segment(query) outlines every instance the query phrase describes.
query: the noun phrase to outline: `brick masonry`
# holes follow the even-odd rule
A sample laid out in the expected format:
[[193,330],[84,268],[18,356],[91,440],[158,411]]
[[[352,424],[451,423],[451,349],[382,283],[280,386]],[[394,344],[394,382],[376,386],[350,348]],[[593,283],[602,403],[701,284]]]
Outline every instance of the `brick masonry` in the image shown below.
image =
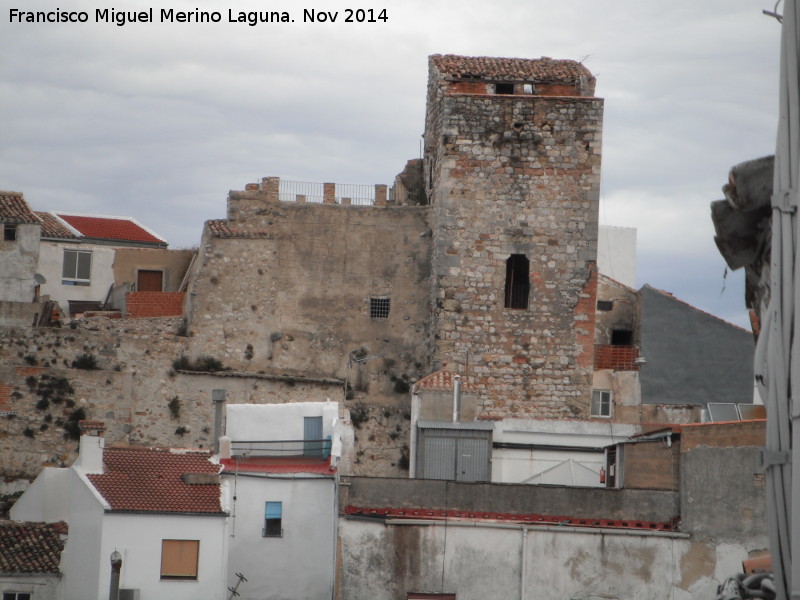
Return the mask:
[[129,292],[126,296],[126,318],[182,316],[183,312],[183,304],[185,296],[185,292]]

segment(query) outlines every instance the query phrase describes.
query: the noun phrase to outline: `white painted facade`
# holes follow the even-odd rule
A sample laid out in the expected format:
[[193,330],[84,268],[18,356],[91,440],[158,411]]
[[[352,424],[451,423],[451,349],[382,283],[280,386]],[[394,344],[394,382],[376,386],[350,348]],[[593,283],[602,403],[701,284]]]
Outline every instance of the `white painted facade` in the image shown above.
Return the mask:
[[[68,300],[93,301],[104,301],[110,289],[114,283],[114,273],[113,268],[116,249],[112,246],[74,241],[70,242],[62,241],[43,240],[40,246],[38,271],[45,277],[46,281],[41,287],[40,294],[49,295],[51,300],[58,302],[63,311],[68,311]],[[71,285],[63,283],[63,271],[65,250],[78,250],[82,252],[91,252],[91,272],[89,285]]]
[[460,600],[507,600],[512,599],[563,600],[567,598],[623,600],[638,598],[689,600],[707,600],[715,596],[718,583],[741,569],[741,563],[751,549],[742,545],[716,544],[712,547],[692,540],[687,534],[562,527],[535,527],[509,524],[467,523],[371,522],[341,519],[339,530],[344,568],[340,584],[340,596],[349,600],[393,600],[406,597],[407,592],[452,593]]
[[[231,523],[228,562],[228,586],[235,586],[238,581],[237,573],[242,573],[249,581],[241,583],[238,592],[241,600],[292,600],[299,599],[320,600],[333,598],[336,540],[336,482],[333,476],[326,477],[300,474],[275,475],[226,473],[223,478],[228,493],[236,495],[236,502],[231,501]],[[264,537],[265,502],[282,502],[282,535],[278,537]]]
[[637,273],[636,265],[637,255],[637,232],[636,228],[599,225],[598,237],[597,262],[599,272],[631,288],[637,287],[636,277]]
[[40,236],[41,224],[15,224],[16,239],[8,241],[0,239],[0,301],[29,303],[33,301],[36,283],[34,277],[37,271],[40,249]]
[[[332,599],[335,585],[337,522],[337,477],[334,472],[324,473],[303,472],[300,465],[295,472],[268,473],[249,470],[244,466],[240,469],[225,469],[223,479],[231,508],[228,571],[228,586],[235,587],[239,579],[235,573],[241,573],[248,580],[241,582],[237,590],[242,600],[259,600]],[[341,455],[341,434],[343,427],[338,417],[338,402],[314,402],[273,405],[227,405],[226,435],[234,444],[234,454],[237,440],[256,441],[304,440],[304,417],[322,417],[323,438],[331,437],[331,465],[335,465]],[[281,502],[281,536],[265,536],[265,510],[267,502]],[[302,444],[293,447],[302,451]]]
[[492,483],[523,483],[591,487],[602,487],[600,472],[605,465],[605,452],[601,449],[636,434],[639,430],[638,426],[604,421],[572,421],[505,419],[494,423],[493,442],[526,445],[530,448],[494,448],[492,454]]
[[282,440],[304,440],[304,417],[322,417],[323,429],[323,439],[329,435],[333,437],[340,424],[338,417],[338,402],[298,402],[285,404],[232,404],[226,406],[226,435],[234,441],[243,440],[275,441]]

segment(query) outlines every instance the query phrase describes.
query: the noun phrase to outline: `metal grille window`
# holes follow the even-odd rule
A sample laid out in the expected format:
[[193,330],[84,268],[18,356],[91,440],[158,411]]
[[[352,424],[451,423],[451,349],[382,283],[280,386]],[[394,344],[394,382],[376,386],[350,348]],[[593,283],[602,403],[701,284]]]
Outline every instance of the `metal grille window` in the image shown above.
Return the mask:
[[593,390],[592,397],[591,416],[596,417],[610,417],[611,407],[611,392],[604,390]]
[[91,251],[85,251],[65,249],[64,254],[62,274],[62,284],[67,285],[78,285],[89,286],[91,277],[91,265],[92,255]]
[[390,309],[390,299],[386,297],[370,297],[370,317],[373,318],[384,319],[388,318]]
[[525,255],[519,254],[513,254],[507,259],[506,268],[505,297],[505,308],[522,309],[527,309],[529,304],[530,285],[529,270],[529,261]]
[[265,502],[265,525],[262,531],[263,537],[283,537],[282,520],[282,502]]

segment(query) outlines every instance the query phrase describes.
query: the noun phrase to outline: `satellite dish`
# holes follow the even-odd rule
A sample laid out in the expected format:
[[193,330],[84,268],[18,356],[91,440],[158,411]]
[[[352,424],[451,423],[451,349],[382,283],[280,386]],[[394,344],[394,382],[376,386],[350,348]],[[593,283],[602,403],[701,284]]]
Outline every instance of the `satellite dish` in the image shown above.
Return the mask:
[[42,275],[38,273],[37,272],[34,276],[34,280],[36,284],[42,285],[46,283],[46,278]]

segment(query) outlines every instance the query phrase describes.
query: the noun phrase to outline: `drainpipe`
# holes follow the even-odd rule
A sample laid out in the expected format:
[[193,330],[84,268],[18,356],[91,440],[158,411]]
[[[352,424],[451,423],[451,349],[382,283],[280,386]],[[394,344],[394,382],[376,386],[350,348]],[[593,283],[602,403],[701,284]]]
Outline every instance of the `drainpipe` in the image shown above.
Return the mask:
[[455,423],[460,420],[461,396],[461,380],[460,375],[454,375],[453,402],[453,422]]
[[222,428],[223,412],[225,397],[225,390],[215,389],[212,392],[212,400],[214,404],[215,411],[214,430],[214,453],[218,455],[220,447],[219,439],[222,434]]
[[522,527],[522,537],[520,567],[520,600],[524,600],[527,582],[526,561],[528,542],[527,536],[528,538],[529,529]]

